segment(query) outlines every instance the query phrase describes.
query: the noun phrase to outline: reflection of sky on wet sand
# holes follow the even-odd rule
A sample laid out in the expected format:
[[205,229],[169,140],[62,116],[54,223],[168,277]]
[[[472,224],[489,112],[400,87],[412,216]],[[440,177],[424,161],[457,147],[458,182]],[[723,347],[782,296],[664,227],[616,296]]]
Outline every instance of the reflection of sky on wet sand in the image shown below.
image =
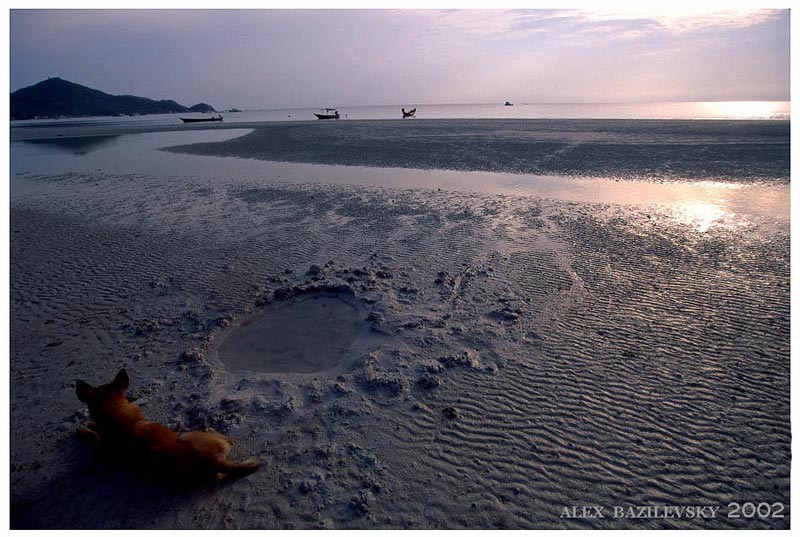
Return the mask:
[[726,211],[719,205],[713,203],[698,201],[691,201],[677,207],[677,212],[688,223],[695,224],[699,232],[705,232],[713,223],[726,215]]
[[686,193],[684,199],[672,205],[672,213],[678,220],[691,225],[701,232],[705,232],[712,226],[722,226],[733,227],[748,224],[748,217],[754,216],[788,222],[790,214],[789,186],[746,185],[730,185],[717,183],[700,187],[699,191]]
[[[645,207],[656,206],[663,208],[677,220],[691,226],[701,232],[705,232],[714,225],[739,226],[752,217],[763,217],[788,221],[790,212],[788,185],[779,185],[752,183],[735,183],[706,181],[692,182],[681,182],[667,181],[663,182],[627,180],[623,181],[601,178],[559,178],[535,177],[529,184],[532,188],[530,193],[556,199],[580,202],[594,202]],[[518,193],[525,193],[523,188]]]
[[147,133],[98,138],[97,143],[90,139],[56,139],[45,143],[15,142],[11,144],[12,196],[36,187],[25,178],[28,174],[94,173],[99,171],[118,174],[147,174],[173,181],[181,177],[231,178],[269,182],[348,184],[397,188],[415,188],[486,192],[534,196],[566,201],[661,207],[678,220],[702,232],[719,225],[732,226],[745,224],[750,217],[765,217],[789,221],[789,185],[700,181],[695,182],[618,180],[609,178],[575,178],[503,173],[356,167],[262,161],[258,160],[177,154],[156,149],[174,145],[225,140],[246,134],[248,129],[229,130]]
[[43,146],[75,155],[84,155],[98,150],[110,144],[116,140],[117,135],[105,135],[101,136],[73,137],[63,137],[29,141],[30,144]]

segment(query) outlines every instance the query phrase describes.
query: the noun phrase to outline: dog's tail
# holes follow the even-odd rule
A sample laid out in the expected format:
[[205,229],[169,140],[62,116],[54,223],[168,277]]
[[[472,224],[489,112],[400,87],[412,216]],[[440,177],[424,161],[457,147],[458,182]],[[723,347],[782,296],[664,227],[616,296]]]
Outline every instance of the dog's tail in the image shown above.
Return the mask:
[[251,474],[259,469],[261,465],[257,460],[251,459],[241,462],[235,462],[223,459],[216,461],[216,467],[217,471],[226,475],[231,478],[239,478]]

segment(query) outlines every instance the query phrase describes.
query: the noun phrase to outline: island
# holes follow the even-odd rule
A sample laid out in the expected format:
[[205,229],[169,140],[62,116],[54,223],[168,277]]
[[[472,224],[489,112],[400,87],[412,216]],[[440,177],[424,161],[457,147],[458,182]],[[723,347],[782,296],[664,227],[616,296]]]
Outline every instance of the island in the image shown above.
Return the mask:
[[10,104],[10,120],[39,119],[46,119],[70,117],[137,115],[197,112],[210,113],[217,112],[210,104],[199,103],[191,107],[184,106],[173,100],[157,100],[131,95],[111,95],[104,92],[56,77],[53,77],[11,93]]

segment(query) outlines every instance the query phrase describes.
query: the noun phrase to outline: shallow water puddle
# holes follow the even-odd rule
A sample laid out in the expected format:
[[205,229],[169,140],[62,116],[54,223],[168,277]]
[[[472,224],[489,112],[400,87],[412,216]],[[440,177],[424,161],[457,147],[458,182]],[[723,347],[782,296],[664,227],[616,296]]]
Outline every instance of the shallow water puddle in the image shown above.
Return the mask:
[[366,327],[362,314],[357,307],[334,295],[318,295],[304,298],[260,311],[234,324],[225,336],[218,348],[219,359],[232,371],[256,371],[274,373],[313,373],[335,368],[348,358],[354,357],[356,342],[365,331]]

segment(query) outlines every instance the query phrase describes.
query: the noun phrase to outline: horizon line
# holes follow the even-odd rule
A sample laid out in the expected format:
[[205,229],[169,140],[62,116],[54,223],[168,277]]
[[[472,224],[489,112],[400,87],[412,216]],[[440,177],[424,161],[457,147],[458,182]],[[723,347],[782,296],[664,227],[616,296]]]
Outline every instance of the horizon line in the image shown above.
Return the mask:
[[[524,102],[511,103],[515,106],[560,105],[604,105],[661,104],[719,103],[754,102],[791,103],[790,99],[711,99],[707,100],[657,100],[635,101],[558,101]],[[500,101],[432,103],[422,103],[410,101],[404,103],[378,104],[346,104],[332,107],[326,106],[302,106],[280,107],[244,108],[243,111],[275,111],[304,109],[347,108],[424,106],[484,106],[505,104]]]

